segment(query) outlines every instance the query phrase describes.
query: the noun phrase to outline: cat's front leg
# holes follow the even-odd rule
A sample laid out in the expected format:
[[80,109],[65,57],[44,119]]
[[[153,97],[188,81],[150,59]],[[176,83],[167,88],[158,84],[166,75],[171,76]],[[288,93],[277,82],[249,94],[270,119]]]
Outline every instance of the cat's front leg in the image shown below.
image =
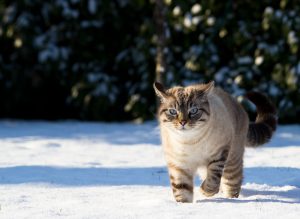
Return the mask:
[[243,177],[243,155],[238,154],[235,156],[230,156],[225,166],[222,178],[222,188],[223,192],[227,198],[237,198],[239,195],[241,188]]
[[219,191],[222,174],[228,154],[228,150],[224,149],[226,150],[223,150],[220,156],[215,158],[215,159],[210,160],[207,166],[207,176],[205,180],[203,182],[200,188],[201,193],[208,197],[212,196],[218,193]]
[[168,164],[168,166],[170,177],[171,186],[172,188],[174,197],[177,202],[192,202],[193,200],[193,173],[189,170],[178,167],[173,164]]

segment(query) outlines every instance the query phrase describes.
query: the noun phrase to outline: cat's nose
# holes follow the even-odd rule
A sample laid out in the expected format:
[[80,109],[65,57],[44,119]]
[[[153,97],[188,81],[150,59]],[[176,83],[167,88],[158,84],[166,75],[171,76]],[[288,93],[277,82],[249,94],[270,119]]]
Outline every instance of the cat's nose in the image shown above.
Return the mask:
[[181,120],[180,123],[183,127],[187,122],[186,120]]

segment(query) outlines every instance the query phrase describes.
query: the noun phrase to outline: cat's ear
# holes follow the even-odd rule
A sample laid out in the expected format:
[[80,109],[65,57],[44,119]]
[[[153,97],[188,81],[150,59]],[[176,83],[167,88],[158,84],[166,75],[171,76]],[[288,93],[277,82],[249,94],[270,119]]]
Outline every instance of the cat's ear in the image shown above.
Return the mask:
[[213,81],[212,81],[210,82],[206,84],[205,83],[205,87],[203,91],[205,92],[203,93],[210,94],[212,92],[215,86],[214,84],[216,83]]
[[212,81],[206,84],[200,84],[197,90],[197,97],[202,98],[207,98],[208,95],[213,91],[214,87],[214,81]]
[[161,99],[162,102],[165,102],[163,101],[167,98],[167,94],[164,87],[161,83],[157,82],[154,82],[153,87],[157,96]]

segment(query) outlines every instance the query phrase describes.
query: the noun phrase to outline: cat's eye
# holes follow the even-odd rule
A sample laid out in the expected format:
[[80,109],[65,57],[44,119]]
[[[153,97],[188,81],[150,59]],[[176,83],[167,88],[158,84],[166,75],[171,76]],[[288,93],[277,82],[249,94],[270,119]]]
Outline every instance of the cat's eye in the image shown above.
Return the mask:
[[188,112],[192,115],[193,115],[197,113],[198,112],[198,108],[195,107],[191,108],[192,109]]
[[170,110],[169,108],[169,113],[172,115],[176,115],[177,114],[177,110],[172,108]]

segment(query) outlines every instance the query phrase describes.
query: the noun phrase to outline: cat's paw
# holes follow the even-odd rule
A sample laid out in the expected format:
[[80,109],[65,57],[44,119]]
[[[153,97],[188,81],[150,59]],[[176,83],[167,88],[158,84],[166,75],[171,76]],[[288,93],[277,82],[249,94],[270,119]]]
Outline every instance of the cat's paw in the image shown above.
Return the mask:
[[211,188],[207,185],[205,179],[200,188],[200,191],[204,196],[209,197],[210,197],[218,193],[219,191],[219,187],[213,188]]
[[189,199],[185,197],[181,197],[179,198],[175,198],[176,202],[183,203],[191,203],[194,201],[191,199]]
[[227,198],[238,198],[239,196],[239,191],[234,191],[236,192],[232,191],[230,192],[226,191],[228,192],[224,192],[224,196]]
[[193,195],[192,193],[184,192],[183,193],[175,194],[174,193],[174,197],[176,201],[176,202],[185,203],[189,203],[193,202]]

